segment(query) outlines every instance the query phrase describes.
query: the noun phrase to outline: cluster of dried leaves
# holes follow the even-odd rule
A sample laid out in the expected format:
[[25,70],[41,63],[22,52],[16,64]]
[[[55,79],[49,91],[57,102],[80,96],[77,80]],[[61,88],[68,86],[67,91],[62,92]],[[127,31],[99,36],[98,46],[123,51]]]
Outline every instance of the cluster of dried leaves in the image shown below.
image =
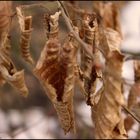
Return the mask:
[[[80,87],[81,91],[85,97],[86,103],[91,106],[92,118],[93,122],[95,125],[95,132],[96,138],[127,138],[127,132],[124,125],[124,119],[122,115],[122,107],[127,104],[124,98],[122,88],[122,75],[123,56],[120,51],[120,47],[122,39],[122,36],[119,19],[119,11],[117,5],[111,2],[103,3],[105,2],[94,2],[93,12],[89,13],[81,9],[73,2],[66,2],[66,6],[69,11],[69,15],[67,15],[74,31],[81,40],[87,44],[87,48],[93,54],[93,58],[82,48],[80,43],[77,41],[72,33],[68,33],[64,43],[60,42],[59,35],[60,31],[59,26],[59,18],[61,15],[61,10],[53,14],[45,14],[44,19],[47,38],[43,49],[33,71],[35,75],[41,83],[53,104],[65,133],[71,131],[75,132],[75,123],[73,101],[74,88],[77,84]],[[10,39],[8,34],[9,32],[12,14],[11,2],[2,1],[0,7],[1,14],[0,23],[0,82],[1,86],[5,81],[9,83],[22,93],[25,97],[29,93],[24,80],[24,70],[17,71],[10,57]],[[22,5],[16,8],[16,12],[18,19],[21,32],[21,38],[20,42],[21,52],[24,60],[31,64],[35,63],[30,53],[30,43],[32,27],[32,16],[25,16]],[[140,74],[139,70],[140,64],[136,62],[135,70],[136,76],[135,75],[136,83],[129,94],[128,107],[135,109],[138,104],[137,98],[138,94],[135,90],[135,86],[139,86],[139,80]],[[102,87],[96,92],[98,78],[102,83]],[[81,18],[81,22],[80,25],[75,21],[77,17]],[[105,64],[102,63],[101,54],[105,59]],[[77,56],[80,52],[80,61],[78,60]]]

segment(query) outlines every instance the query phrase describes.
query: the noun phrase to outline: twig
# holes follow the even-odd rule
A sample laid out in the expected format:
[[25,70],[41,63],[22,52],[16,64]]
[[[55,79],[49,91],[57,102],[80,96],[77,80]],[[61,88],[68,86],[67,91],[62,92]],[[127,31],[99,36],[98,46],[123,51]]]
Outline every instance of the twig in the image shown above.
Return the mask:
[[62,2],[63,1],[60,1],[58,0],[61,5],[62,6],[65,13],[68,18],[70,18],[70,17],[67,10],[64,6]]
[[92,53],[88,48],[87,46],[90,46],[82,40],[80,38],[75,32],[73,29],[72,24],[69,18],[67,17],[65,12],[63,8],[65,6],[61,3],[59,2],[61,1],[57,1],[59,7],[60,7],[62,14],[63,17],[67,26],[70,31],[74,36],[76,40],[80,43],[84,50],[90,55],[91,59],[93,59],[94,58]]
[[132,60],[140,60],[140,51],[136,50],[138,49],[131,51],[133,50],[129,50],[121,49],[121,52],[125,54],[126,55],[125,60],[125,61]]
[[126,55],[125,59],[123,60],[125,61],[136,60],[140,60],[140,53],[139,55],[135,54],[137,55],[134,54],[130,54],[132,55]]
[[140,125],[140,121],[138,117],[131,111],[127,108],[128,107],[123,106],[122,107],[127,113],[131,115],[131,117],[133,117]]

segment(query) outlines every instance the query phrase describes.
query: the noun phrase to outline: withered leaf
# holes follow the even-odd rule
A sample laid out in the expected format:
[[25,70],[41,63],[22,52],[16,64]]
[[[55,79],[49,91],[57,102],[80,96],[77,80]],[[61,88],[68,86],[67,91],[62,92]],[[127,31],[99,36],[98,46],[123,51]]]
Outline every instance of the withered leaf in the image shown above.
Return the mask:
[[[111,35],[107,37],[106,32],[102,32],[100,39],[100,44],[101,48],[102,48],[107,56],[107,61],[106,59],[104,71],[106,71],[111,70],[114,74],[114,75],[108,74],[103,72],[104,85],[104,89],[101,94],[101,96],[98,102],[92,109],[95,110],[95,114],[92,110],[92,114],[95,124],[96,138],[114,139],[115,138],[127,138],[126,132],[124,126],[123,119],[121,113],[121,106],[124,105],[125,105],[125,103],[121,89],[122,84],[121,77],[123,61],[123,56],[118,49],[120,41],[119,39],[117,40],[115,44],[118,44],[115,46],[110,44],[111,40],[114,40],[114,37],[112,38],[111,39],[112,35]],[[115,76],[119,79],[116,80]],[[113,46],[113,49],[110,48]]]
[[15,66],[12,61],[10,57],[10,51],[9,53],[10,49],[9,51],[10,47],[9,49],[10,44],[9,44],[10,42],[8,38],[6,37],[8,36],[6,36],[2,44],[5,46],[1,46],[0,51],[0,77],[2,77],[4,81],[8,82],[9,83],[14,87],[20,92],[21,92],[22,95],[26,97],[28,94],[28,90],[25,83],[24,77],[24,73],[23,69],[22,71],[17,71]]
[[64,45],[61,51],[60,44],[57,39],[49,39],[46,44],[41,54],[41,56],[39,60],[35,69],[35,73],[43,84],[46,90],[47,94],[53,103],[56,110],[63,129],[64,129],[65,133],[69,132],[70,130],[75,131],[74,115],[73,108],[73,100],[74,80],[74,64],[73,59],[74,61],[74,56],[73,46],[71,42],[64,44]]
[[[92,97],[95,92],[96,86],[97,70],[95,64],[98,60],[99,62],[99,54],[97,48],[96,50],[96,46],[98,46],[98,33],[97,35],[98,30],[98,26],[96,16],[94,14],[90,15],[89,14],[85,14],[85,16],[83,18],[83,29],[85,34],[84,39],[84,41],[90,46],[87,46],[91,52],[92,52],[95,57],[95,58],[93,61],[91,58],[87,53],[82,50],[81,53],[81,68],[83,72],[84,76],[84,80],[79,82],[81,87],[84,89],[85,89],[84,93],[86,96],[86,98],[87,104],[92,106],[91,99],[91,95]],[[79,79],[80,80],[81,80],[80,76]],[[85,87],[82,87],[83,86]]]
[[[37,76],[44,87],[48,96],[52,102],[55,108],[59,118],[62,127],[65,133],[67,133],[71,131],[75,132],[74,111],[73,113],[73,96],[74,84],[75,76],[74,76],[76,53],[75,48],[73,44],[73,37],[69,36],[68,40],[66,41],[62,47],[58,39],[58,35],[55,31],[53,27],[55,27],[55,29],[58,29],[58,21],[60,13],[56,12],[55,14],[50,16],[51,17],[47,19],[49,23],[50,27],[49,29],[50,29],[48,33],[49,39],[46,43],[43,50],[42,51],[40,57],[34,70],[35,75]],[[54,39],[52,36],[54,32],[56,33]]]
[[47,37],[50,38],[54,38],[58,36],[58,30],[59,32],[58,24],[58,20],[61,13],[61,11],[56,12],[54,15],[45,14],[44,17],[44,23],[46,31]]
[[[121,81],[116,81],[116,79],[111,76],[107,75],[103,75],[103,77],[105,81],[105,87],[99,101],[98,102],[96,106],[96,111],[95,118],[94,123],[95,121],[95,126],[97,138],[117,138],[119,137],[124,138],[126,137],[122,135],[126,135],[126,133],[121,134],[122,131],[125,132],[125,128],[124,130],[123,127],[118,127],[121,125],[119,125],[122,120],[121,111],[121,106],[124,105],[124,101],[123,96],[121,92]],[[111,62],[110,64],[108,62],[106,66],[106,67],[110,67],[110,65],[111,64],[111,70],[112,68],[113,72],[117,71],[116,74],[117,78],[119,76],[121,76],[121,67],[119,67],[116,65],[118,67],[112,66]],[[117,59],[113,59],[113,57],[109,60],[117,63]],[[117,131],[116,130],[117,128]],[[117,136],[116,134],[117,133]]]
[[20,27],[21,32],[21,36],[20,45],[22,56],[24,59],[26,61],[32,64],[34,63],[34,62],[31,56],[30,51],[30,42],[31,38],[32,24],[32,16],[24,16],[23,12],[21,7],[16,7],[17,14]]

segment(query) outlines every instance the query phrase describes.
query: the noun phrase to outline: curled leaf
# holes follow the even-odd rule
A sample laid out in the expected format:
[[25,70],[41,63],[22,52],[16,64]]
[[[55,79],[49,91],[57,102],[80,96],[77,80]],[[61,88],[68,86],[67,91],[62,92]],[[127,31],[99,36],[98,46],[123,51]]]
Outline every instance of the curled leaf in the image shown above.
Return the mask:
[[46,31],[47,37],[49,38],[53,38],[58,36],[58,30],[59,32],[58,24],[58,20],[61,13],[61,11],[56,12],[54,15],[45,14],[44,17],[44,23]]
[[61,51],[59,42],[55,39],[49,39],[45,46],[43,52],[42,50],[41,56],[39,60],[35,69],[35,73],[38,77],[43,83],[44,86],[47,91],[47,94],[53,103],[56,110],[63,129],[64,129],[65,133],[69,132],[70,130],[75,131],[74,115],[73,108],[73,100],[74,80],[74,57],[75,51],[74,53],[74,48],[71,42],[65,43]]
[[[93,112],[92,116],[94,116],[93,119],[95,123],[96,138],[114,139],[117,138],[127,138],[126,132],[124,126],[123,120],[121,112],[121,107],[125,104],[122,92],[122,84],[121,77],[123,61],[123,55],[118,51],[117,47],[119,47],[120,46],[115,47],[112,49],[110,49],[110,45],[111,46],[108,38],[106,35],[106,33],[102,31],[100,35],[100,44],[105,53],[107,57],[107,59],[105,63],[105,67],[103,73],[104,85],[104,89],[102,92],[99,100],[92,109],[96,111],[95,112],[91,111]],[[113,71],[114,75],[109,74],[109,70]],[[110,40],[114,40],[111,37],[113,36],[109,36]],[[108,71],[108,75],[107,73],[104,73],[104,71]],[[117,76],[117,81],[116,79]]]
[[49,16],[49,18],[47,18],[47,25],[49,25],[48,32],[47,32],[49,39],[46,43],[35,68],[34,71],[35,74],[43,85],[45,89],[48,96],[52,102],[55,108],[62,127],[65,133],[67,133],[70,131],[76,132],[75,131],[74,113],[73,108],[73,95],[74,85],[75,75],[74,77],[76,53],[75,48],[73,44],[74,41],[72,36],[69,36],[68,40],[66,41],[62,47],[58,39],[58,32],[57,34],[58,28],[58,21],[60,13],[61,12],[57,12],[53,15]]
[[[121,114],[121,106],[124,105],[124,101],[123,96],[121,92],[121,81],[116,81],[116,79],[111,76],[107,75],[108,76],[103,75],[105,82],[105,87],[99,100],[96,106],[96,111],[95,118],[94,123],[95,121],[95,126],[97,138],[125,138],[126,133],[125,130],[122,125],[120,127],[120,124],[122,121],[123,120]],[[110,68],[114,71],[113,72],[117,71],[116,74],[117,77],[121,77],[121,67],[118,67],[118,65],[114,65],[107,63],[107,66],[105,67],[112,67]],[[113,61],[113,56],[110,61],[112,61],[116,63],[117,59],[114,59]]]
[[9,74],[8,70],[4,67],[1,66],[0,71],[2,75],[3,78],[10,84],[19,91],[22,95],[22,96],[27,97],[28,93],[28,90],[26,86],[25,87],[24,73],[23,69],[22,71],[19,71],[15,73],[12,75]]
[[[97,34],[98,26],[96,17],[93,13],[93,15],[85,14],[84,18],[83,19],[83,28],[85,35],[84,39],[87,44],[88,42],[89,46],[87,46],[91,52],[92,52],[95,57],[95,58],[93,61],[91,58],[87,53],[82,50],[81,55],[81,65],[84,76],[83,81],[79,82],[81,83],[81,87],[82,85],[85,87],[83,87],[85,90],[84,95],[86,91],[86,96],[87,104],[92,106],[91,99],[91,95],[92,97],[95,92],[96,86],[97,71],[96,68],[95,63],[99,57],[98,52],[96,49],[96,46],[98,46]],[[81,80],[80,76],[79,75],[79,80]],[[81,82],[83,82],[83,84],[82,84]]]
[[25,17],[22,11],[21,7],[17,7],[16,10],[17,10],[17,14],[19,22],[21,33],[21,38],[20,43],[21,47],[20,45],[22,56],[24,59],[26,61],[32,64],[34,63],[30,53],[30,42],[31,38],[32,24],[32,16],[27,16]]
[[7,37],[6,35],[5,40],[4,39],[2,44],[5,45],[1,47],[0,50],[0,75],[3,79],[5,81],[9,83],[14,87],[20,92],[21,92],[22,95],[26,97],[28,94],[28,90],[25,84],[24,76],[24,72],[23,70],[21,71],[17,71],[16,68],[13,63],[11,59],[10,58],[10,53],[9,51],[10,47],[9,49],[10,44],[9,44],[10,42],[8,38]]

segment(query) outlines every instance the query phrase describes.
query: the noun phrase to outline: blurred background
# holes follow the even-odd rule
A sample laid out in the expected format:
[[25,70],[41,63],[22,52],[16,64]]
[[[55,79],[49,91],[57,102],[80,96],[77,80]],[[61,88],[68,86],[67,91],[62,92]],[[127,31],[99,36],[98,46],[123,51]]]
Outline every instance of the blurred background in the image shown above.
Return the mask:
[[[18,70],[25,69],[25,79],[27,86],[29,90],[29,94],[28,98],[21,97],[18,92],[13,89],[9,84],[5,84],[4,86],[0,88],[0,138],[27,139],[34,139],[38,138],[42,139],[53,138],[69,138],[73,139],[77,138],[82,139],[89,139],[94,138],[94,127],[91,118],[90,107],[86,105],[83,95],[79,91],[78,89],[75,89],[74,102],[75,115],[77,130],[77,135],[69,134],[65,135],[61,127],[59,122],[55,111],[52,104],[45,93],[37,78],[33,75],[31,67],[21,58],[20,51],[19,40],[20,42],[20,31],[16,15],[12,20],[12,27],[10,33],[12,41],[12,59],[16,66]],[[124,49],[129,49],[133,47],[133,50],[140,48],[140,7],[140,2],[138,1],[118,2],[120,7],[121,17],[121,22],[122,30],[124,38],[121,47]],[[33,15],[33,27],[31,43],[31,51],[33,58],[37,61],[46,41],[46,35],[45,30],[43,24],[43,16],[47,11],[44,9],[38,7],[36,8],[32,8],[25,10],[25,15]],[[48,1],[13,1],[13,11],[15,11],[15,7],[21,5],[25,4],[42,3],[52,11],[56,11],[56,3]],[[133,61],[125,62],[123,68],[123,76],[134,80]],[[77,2],[81,8],[91,11],[94,3],[94,1],[77,1]],[[130,138],[138,138],[139,125],[135,122],[132,128],[128,134]],[[66,29],[65,25],[61,17],[60,20],[60,37],[62,42],[65,39]],[[125,86],[126,99],[128,94],[130,87]]]

